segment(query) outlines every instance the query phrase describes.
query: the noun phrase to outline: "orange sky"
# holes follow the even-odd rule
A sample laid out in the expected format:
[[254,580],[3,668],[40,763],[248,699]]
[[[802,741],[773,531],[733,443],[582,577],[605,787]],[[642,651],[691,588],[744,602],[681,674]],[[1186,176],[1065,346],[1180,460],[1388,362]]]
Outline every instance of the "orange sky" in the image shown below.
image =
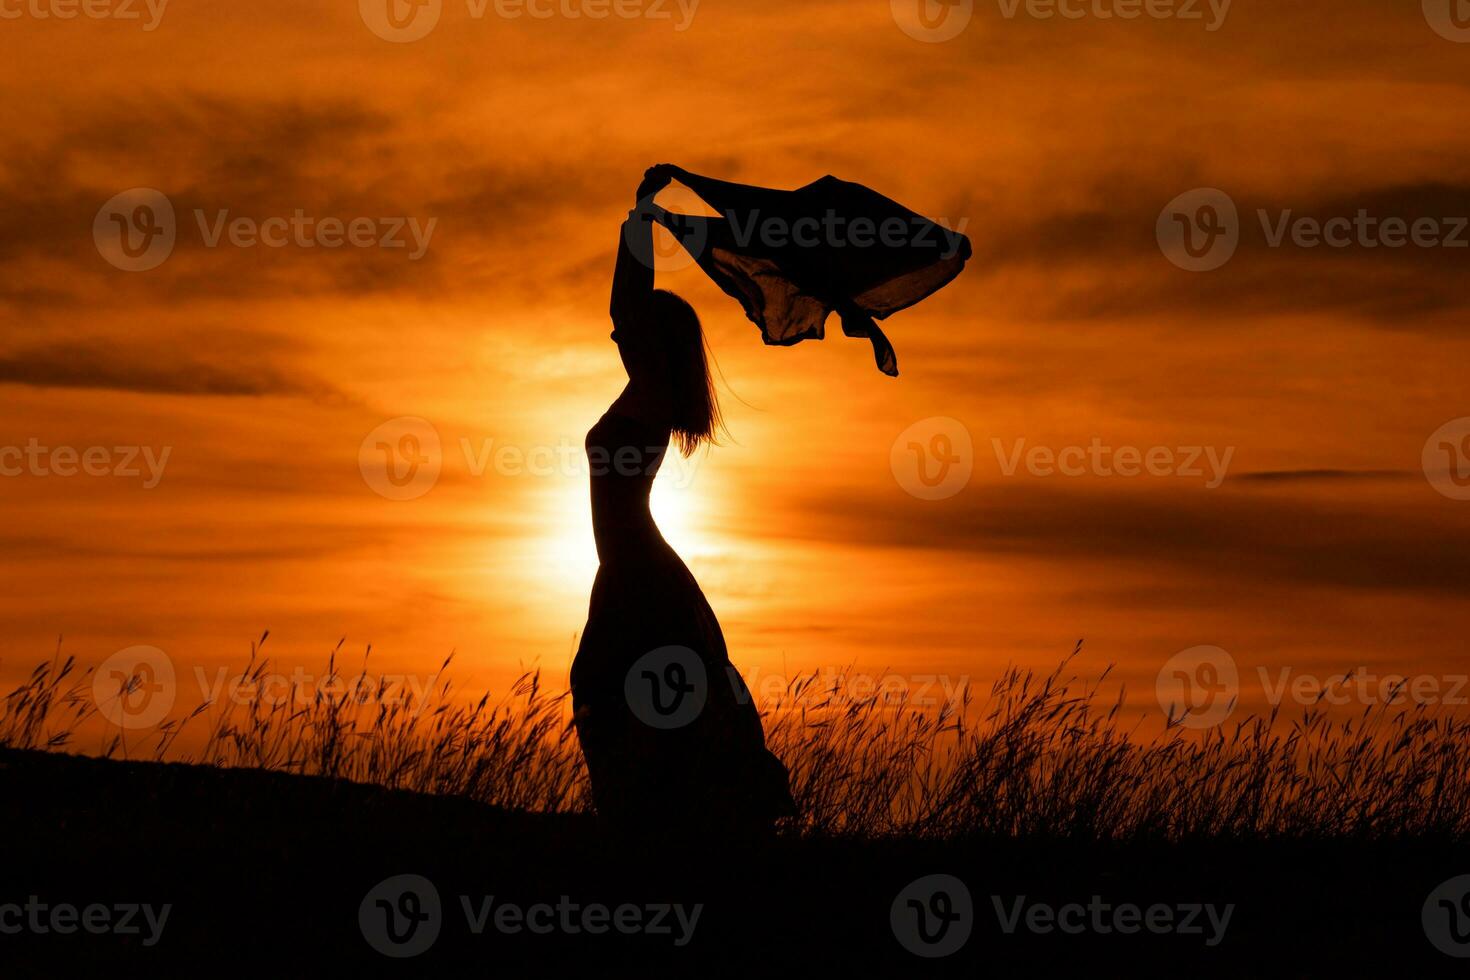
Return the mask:
[[[23,473],[1,478],[0,680],[20,677],[65,634],[65,648],[89,664],[131,644],[153,644],[187,666],[243,663],[249,640],[268,627],[275,656],[318,666],[340,635],[387,671],[429,672],[453,648],[463,686],[501,685],[523,665],[542,665],[562,683],[595,568],[583,475],[575,464],[539,476],[475,462],[487,450],[557,453],[580,440],[623,383],[605,312],[617,228],[644,167],[663,160],[727,179],[791,188],[828,173],[867,184],[950,226],[964,220],[976,257],[955,284],[887,323],[903,376],[882,378],[865,344],[837,336],[791,349],[763,348],[754,327],[692,267],[660,276],[699,308],[728,386],[724,404],[735,443],[660,478],[658,513],[721,616],[735,661],[749,677],[844,666],[969,676],[984,688],[1005,663],[1049,664],[1086,637],[1089,666],[1117,662],[1130,686],[1148,690],[1159,665],[1180,649],[1214,643],[1246,666],[1335,673],[1352,666],[1445,673],[1464,664],[1470,503],[1438,494],[1420,468],[1426,438],[1448,420],[1468,416],[1465,250],[1270,247],[1254,215],[1470,216],[1470,47],[1439,36],[1414,2],[1236,0],[1218,31],[1184,19],[1039,19],[985,2],[955,39],[927,44],[901,31],[886,0],[707,0],[667,18],[474,17],[463,0],[444,0],[440,20],[421,41],[391,44],[372,33],[352,0],[170,1],[158,20],[35,17],[36,0],[9,0],[0,32],[9,97],[0,108],[2,447],[144,447],[169,454],[161,478]],[[425,249],[208,246],[194,214],[262,219],[305,216],[436,221]],[[1193,476],[1006,475],[995,448],[1089,446],[1206,447],[1233,454],[1221,485]],[[1160,209],[1198,186],[1225,189],[1244,216],[1240,251],[1223,269],[1193,274],[1168,263],[1154,238]],[[179,216],[173,254],[149,272],[114,269],[94,247],[93,217],[112,196],[136,186],[163,191]],[[889,465],[897,435],[934,416],[961,420],[976,447],[969,486],[940,502],[906,494]],[[376,427],[402,416],[428,419],[443,441],[438,482],[416,500],[386,500],[363,479],[358,449]]]

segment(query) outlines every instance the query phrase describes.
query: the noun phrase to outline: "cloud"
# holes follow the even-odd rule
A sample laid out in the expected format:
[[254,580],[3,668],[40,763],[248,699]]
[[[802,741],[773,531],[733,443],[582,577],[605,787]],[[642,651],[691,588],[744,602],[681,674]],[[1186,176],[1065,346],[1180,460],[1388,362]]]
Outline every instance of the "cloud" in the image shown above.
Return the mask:
[[[614,186],[631,188],[637,174],[602,174],[611,167],[571,160],[556,162],[499,155],[490,147],[472,145],[453,129],[424,138],[412,130],[422,122],[414,113],[396,114],[350,100],[232,99],[185,95],[174,99],[112,105],[106,113],[85,110],[13,147],[0,176],[0,256],[13,270],[0,285],[0,298],[27,310],[95,304],[101,298],[125,295],[137,303],[175,303],[192,300],[406,292],[432,298],[516,282],[505,270],[517,262],[529,268],[587,261],[585,255],[564,252],[570,237],[556,223],[610,202]],[[110,197],[135,185],[157,189],[168,198],[175,212],[177,241],[165,264],[144,274],[123,274],[105,264],[90,235],[95,214]],[[427,236],[427,249],[418,259],[410,225],[396,233],[409,247],[233,246],[227,237],[210,240],[222,220],[292,218],[300,211],[307,220],[369,218],[386,234],[392,221],[413,220]],[[608,221],[610,243],[617,224]]]
[[1464,560],[1464,542],[1470,532],[1470,513],[1433,506],[1437,501],[1406,497],[1405,502],[1327,499],[1313,496],[1244,495],[1221,491],[1110,490],[1041,487],[1030,481],[1024,486],[973,488],[949,502],[928,504],[890,493],[805,501],[798,520],[808,535],[875,545],[994,556],[1014,555],[1065,563],[1078,560],[1147,566],[1202,585],[1212,579],[1288,586],[1433,592],[1459,597],[1470,591],[1470,564]]
[[[1357,189],[1280,186],[1269,195],[1235,195],[1241,223],[1241,246],[1228,264],[1208,273],[1188,273],[1169,265],[1153,235],[1158,212],[1190,183],[1122,178],[1096,185],[1092,206],[1054,211],[1044,200],[1031,202],[1037,213],[1003,213],[988,219],[984,235],[971,234],[977,250],[971,270],[997,277],[1018,274],[1043,278],[1047,289],[1027,288],[1016,301],[1026,315],[1047,319],[1137,319],[1186,313],[1195,321],[1231,324],[1242,316],[1341,315],[1383,327],[1433,326],[1470,307],[1470,297],[1459,285],[1459,270],[1470,255],[1470,184],[1433,183],[1363,186]],[[1278,248],[1271,243],[1283,220],[1355,218],[1362,212],[1375,222],[1370,238],[1342,248],[1296,246],[1289,230]],[[1378,243],[1377,223],[1389,218],[1437,221],[1445,240],[1454,235],[1459,247],[1389,247]]]
[[1412,471],[1382,470],[1308,469],[1304,470],[1266,471],[1236,474],[1229,478],[1233,481],[1280,484],[1304,482],[1395,480],[1421,479],[1421,474]]
[[58,343],[0,355],[0,384],[20,384],[38,387],[117,390],[156,394],[223,396],[324,395],[332,390],[323,383],[260,360],[223,364],[181,356],[160,349],[122,348],[98,341],[91,343]]

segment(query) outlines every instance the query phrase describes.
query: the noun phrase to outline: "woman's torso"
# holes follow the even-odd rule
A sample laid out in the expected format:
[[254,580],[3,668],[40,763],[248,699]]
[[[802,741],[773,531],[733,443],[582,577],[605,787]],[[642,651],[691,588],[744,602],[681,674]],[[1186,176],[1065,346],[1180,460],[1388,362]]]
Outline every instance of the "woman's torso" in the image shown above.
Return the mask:
[[605,564],[639,562],[673,553],[660,534],[651,514],[650,499],[652,485],[667,450],[670,434],[669,430],[618,412],[616,403],[588,432],[585,444],[589,465],[593,530],[600,563]]

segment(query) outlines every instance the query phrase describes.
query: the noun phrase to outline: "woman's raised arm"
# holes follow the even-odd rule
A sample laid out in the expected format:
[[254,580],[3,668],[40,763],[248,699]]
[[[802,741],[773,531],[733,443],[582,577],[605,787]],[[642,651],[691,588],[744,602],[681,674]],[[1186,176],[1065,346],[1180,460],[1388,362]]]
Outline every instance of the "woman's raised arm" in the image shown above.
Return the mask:
[[662,209],[653,204],[653,199],[680,171],[671,165],[663,164],[648,169],[636,192],[636,205],[622,225],[610,303],[610,316],[616,328],[633,327],[642,322],[651,299],[654,285],[653,223],[662,218]]

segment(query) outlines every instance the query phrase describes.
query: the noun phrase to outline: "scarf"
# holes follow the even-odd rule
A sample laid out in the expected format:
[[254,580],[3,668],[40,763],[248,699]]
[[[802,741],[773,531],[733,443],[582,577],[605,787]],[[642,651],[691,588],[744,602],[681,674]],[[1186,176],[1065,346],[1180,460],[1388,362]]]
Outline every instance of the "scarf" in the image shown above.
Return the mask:
[[659,218],[721,290],[741,303],[748,318],[760,328],[765,344],[786,346],[825,336],[825,321],[837,311],[845,336],[870,339],[878,368],[890,377],[898,374],[896,353],[876,322],[917,303],[956,278],[973,252],[967,236],[943,227],[864,186],[827,176],[792,192],[748,186],[682,172],[679,179],[723,218],[713,218],[656,211]]

